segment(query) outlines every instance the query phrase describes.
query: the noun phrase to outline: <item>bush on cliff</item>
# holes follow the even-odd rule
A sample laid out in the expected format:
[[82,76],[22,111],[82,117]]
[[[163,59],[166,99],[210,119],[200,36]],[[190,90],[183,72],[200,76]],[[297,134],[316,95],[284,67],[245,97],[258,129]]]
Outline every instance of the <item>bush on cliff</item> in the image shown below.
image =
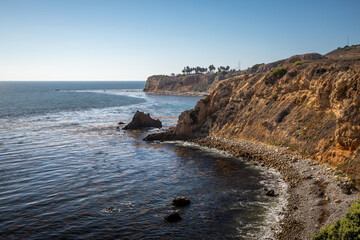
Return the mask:
[[154,75],[150,76],[153,78],[157,78],[161,80],[162,79],[166,77],[170,77],[167,75]]
[[360,199],[350,207],[349,211],[346,216],[334,223],[330,225],[323,228],[320,233],[313,237],[313,240],[320,240],[347,239],[360,239]]
[[286,74],[287,70],[287,68],[285,67],[279,67],[275,68],[271,73],[271,76],[273,76],[277,78],[280,78]]
[[263,63],[259,64],[256,64],[251,67],[251,72],[256,72],[259,68],[261,66],[265,64]]
[[207,96],[199,101],[203,102],[204,104],[208,104],[210,101],[210,96]]

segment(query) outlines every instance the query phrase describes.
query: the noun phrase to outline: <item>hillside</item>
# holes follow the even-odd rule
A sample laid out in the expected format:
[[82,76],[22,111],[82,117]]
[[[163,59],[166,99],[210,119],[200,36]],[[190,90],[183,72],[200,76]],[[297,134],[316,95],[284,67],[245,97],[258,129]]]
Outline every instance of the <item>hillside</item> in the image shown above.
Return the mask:
[[326,58],[320,54],[314,53],[299,55],[293,56],[290,58],[281,60],[267,64],[256,64],[252,67],[245,70],[239,71],[234,70],[226,72],[226,71],[214,73],[198,74],[179,75],[175,76],[161,75],[156,75],[148,77],[144,91],[146,92],[164,94],[190,94],[192,93],[205,95],[209,94],[212,88],[219,82],[225,79],[237,76],[253,73],[259,73],[270,70],[277,67],[288,64],[294,63],[297,61],[309,61],[321,59]]
[[175,94],[196,93],[205,95],[209,93],[213,86],[220,81],[227,78],[241,74],[238,72],[221,72],[219,73],[193,74],[177,76],[157,75],[151,76],[147,79],[145,88],[144,89],[145,92]]
[[194,109],[183,112],[179,118],[177,126],[161,136],[167,138],[185,139],[197,137],[212,136],[254,140],[271,144],[285,146],[294,151],[322,162],[333,164],[350,175],[356,180],[360,179],[360,63],[360,45],[333,51],[323,57],[317,57],[313,60],[307,60],[294,64],[300,59],[306,59],[306,55],[300,55],[296,57],[296,61],[280,61],[272,66],[286,68],[284,75],[272,74],[273,68],[264,67],[263,71],[241,75],[224,80],[215,85],[208,97],[198,102]]
[[360,186],[360,45],[340,48],[325,55],[315,54],[298,55],[287,59],[264,65],[258,65],[256,69],[250,69],[240,75],[223,80],[215,84],[209,95],[197,103],[194,109],[186,111],[180,115],[176,126],[161,133],[148,135],[144,140],[191,140],[201,145],[227,151],[237,157],[250,160],[278,170],[288,184],[288,206],[277,239],[308,239],[320,232],[321,228],[343,217],[352,203],[359,198],[355,185]]

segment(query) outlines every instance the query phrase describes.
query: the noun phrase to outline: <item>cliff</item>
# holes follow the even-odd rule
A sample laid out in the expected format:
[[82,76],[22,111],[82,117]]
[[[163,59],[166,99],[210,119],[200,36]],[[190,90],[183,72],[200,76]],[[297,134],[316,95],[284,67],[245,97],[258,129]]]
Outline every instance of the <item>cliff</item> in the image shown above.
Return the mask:
[[[175,127],[159,135],[150,135],[147,139],[185,139],[209,136],[251,140],[276,145],[286,146],[293,151],[321,162],[326,162],[336,166],[357,180],[360,180],[360,45],[335,50],[324,56],[317,54],[298,55],[281,61],[261,66],[252,73],[247,73],[217,82],[211,91],[209,96],[199,101],[193,109],[182,113]],[[192,89],[190,79],[180,89]],[[196,82],[205,81],[198,75]],[[169,82],[170,86],[170,80],[161,82]]]
[[144,90],[145,92],[160,93],[176,94],[193,93],[197,93],[205,95],[209,94],[212,88],[219,82],[225,79],[246,74],[255,73],[259,73],[270,70],[283,65],[294,63],[298,61],[308,61],[322,59],[325,57],[321,55],[316,53],[309,53],[311,54],[297,55],[290,58],[267,64],[257,64],[250,68],[245,70],[239,71],[222,72],[202,74],[194,74],[174,76],[160,75],[156,75],[148,77]]
[[162,93],[170,93],[174,94],[189,93],[197,93],[208,94],[214,85],[220,81],[227,78],[240,74],[240,72],[233,72],[223,73],[194,74],[177,76],[156,75],[151,76],[147,79],[146,84],[144,90],[145,92]]

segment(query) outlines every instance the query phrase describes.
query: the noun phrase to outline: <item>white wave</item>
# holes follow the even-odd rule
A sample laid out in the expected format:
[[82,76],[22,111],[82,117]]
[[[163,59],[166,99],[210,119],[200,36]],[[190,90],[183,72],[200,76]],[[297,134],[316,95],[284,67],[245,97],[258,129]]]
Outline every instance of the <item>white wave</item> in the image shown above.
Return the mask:
[[[281,229],[280,228],[280,222],[284,217],[283,213],[287,206],[289,195],[287,191],[288,187],[287,183],[283,180],[282,175],[276,169],[259,166],[247,161],[242,161],[249,167],[261,170],[260,174],[261,173],[264,179],[260,183],[268,189],[274,189],[278,195],[276,198],[272,198],[273,201],[263,202],[265,201],[257,201],[252,203],[258,206],[262,206],[267,209],[266,213],[264,217],[264,223],[260,226],[253,226],[253,223],[245,227],[254,227],[260,230],[256,233],[249,233],[248,237],[252,239],[275,239],[274,233],[278,233]],[[224,151],[219,150],[214,148],[210,148],[201,146],[195,143],[182,141],[166,141],[166,143],[171,143],[180,146],[190,147],[198,149],[205,153],[214,154],[218,156],[227,157],[233,157],[232,155]],[[241,234],[242,230],[239,228],[239,233]]]
[[62,92],[67,92],[86,93],[92,93],[105,94],[114,95],[127,96],[131,97],[142,98],[142,99],[146,98],[146,94],[140,89],[122,89],[116,90],[112,89],[106,90],[108,89],[102,90],[94,90],[91,89],[87,90],[59,90]]
[[283,180],[282,175],[276,170],[272,168],[268,168],[267,170],[262,172],[265,179],[259,183],[263,184],[267,189],[274,189],[278,196],[270,202],[266,203],[267,212],[265,216],[265,224],[260,228],[261,230],[258,236],[258,239],[275,239],[274,233],[278,233],[281,229],[280,228],[280,223],[284,216],[284,211],[287,206],[289,195],[287,191],[288,187],[287,183]]

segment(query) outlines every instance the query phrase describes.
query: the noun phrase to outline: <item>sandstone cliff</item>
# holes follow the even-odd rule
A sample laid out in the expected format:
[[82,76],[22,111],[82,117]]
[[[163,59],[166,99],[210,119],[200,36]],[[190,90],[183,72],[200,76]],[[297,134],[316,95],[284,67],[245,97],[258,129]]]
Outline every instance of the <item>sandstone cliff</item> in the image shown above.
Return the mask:
[[164,93],[171,93],[175,94],[182,93],[199,93],[208,94],[214,85],[220,81],[227,78],[240,74],[240,72],[229,72],[227,73],[216,73],[198,74],[194,74],[182,76],[174,76],[158,75],[152,76],[147,79],[145,88],[144,89],[145,92]]
[[147,80],[144,90],[145,92],[162,93],[178,94],[185,93],[196,93],[209,94],[212,88],[219,82],[225,79],[246,74],[255,73],[259,73],[270,70],[283,65],[294,63],[298,61],[307,61],[323,59],[325,57],[316,53],[311,53],[309,54],[299,55],[293,56],[290,58],[277,61],[272,63],[266,64],[258,64],[251,68],[245,70],[239,71],[222,72],[202,74],[195,74],[175,76],[159,75],[150,76]]
[[[147,139],[185,139],[197,137],[210,136],[245,139],[286,146],[293,151],[298,152],[322,162],[326,162],[335,165],[356,179],[360,180],[360,44],[331,52],[324,57],[320,55],[301,55],[274,63],[265,65],[254,73],[249,73],[223,80],[217,83],[211,91],[210,95],[197,103],[194,109],[184,112],[180,115],[177,126],[161,135],[151,136]],[[273,73],[275,67],[283,67],[281,74]]]

